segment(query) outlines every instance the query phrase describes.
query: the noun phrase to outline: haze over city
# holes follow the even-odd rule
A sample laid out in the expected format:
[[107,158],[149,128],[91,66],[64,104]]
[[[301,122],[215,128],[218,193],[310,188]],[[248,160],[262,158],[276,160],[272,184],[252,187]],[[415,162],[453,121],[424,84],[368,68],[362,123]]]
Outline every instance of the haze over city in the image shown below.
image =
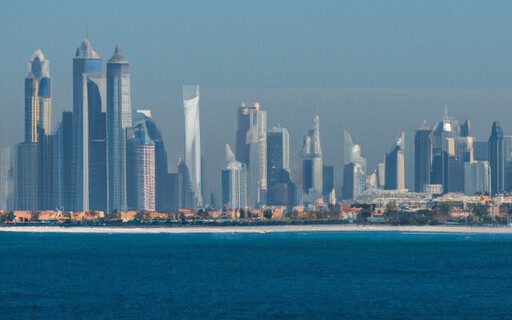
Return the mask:
[[1,319],[435,319],[509,319],[512,302],[512,120],[512,1],[466,0],[147,0],[44,0],[0,0],[0,315]]
[[90,39],[96,51],[105,59],[112,54],[117,43],[131,64],[132,108],[150,108],[165,140],[171,170],[175,170],[178,159],[183,156],[184,131],[181,89],[183,85],[198,83],[201,87],[202,148],[212,169],[206,172],[206,177],[219,199],[220,187],[219,170],[225,166],[224,144],[234,144],[236,111],[242,101],[258,101],[268,112],[269,127],[280,124],[290,132],[292,168],[300,169],[301,141],[318,109],[320,117],[324,163],[336,166],[336,184],[340,183],[343,160],[343,129],[350,132],[355,143],[361,144],[369,168],[374,168],[393,144],[398,130],[405,130],[406,187],[413,188],[413,132],[425,119],[432,125],[440,120],[446,106],[451,115],[461,120],[470,117],[475,138],[486,141],[492,120],[499,119],[506,134],[511,132],[512,121],[502,115],[509,113],[512,97],[510,82],[512,42],[510,32],[512,23],[506,14],[512,7],[509,2],[468,1],[461,7],[458,2],[423,2],[395,1],[383,3],[354,1],[350,2],[326,1],[318,3],[301,1],[244,3],[203,1],[190,3],[172,2],[130,3],[89,1],[86,8],[97,7],[102,10],[84,10],[83,3],[67,4],[51,1],[41,7],[29,3],[4,2],[0,16],[2,76],[0,82],[0,111],[11,116],[0,119],[1,146],[11,145],[22,140],[23,104],[23,84],[27,63],[35,49],[40,48],[50,62],[53,81],[52,125],[55,129],[62,110],[72,110],[72,60],[75,50],[85,35]]

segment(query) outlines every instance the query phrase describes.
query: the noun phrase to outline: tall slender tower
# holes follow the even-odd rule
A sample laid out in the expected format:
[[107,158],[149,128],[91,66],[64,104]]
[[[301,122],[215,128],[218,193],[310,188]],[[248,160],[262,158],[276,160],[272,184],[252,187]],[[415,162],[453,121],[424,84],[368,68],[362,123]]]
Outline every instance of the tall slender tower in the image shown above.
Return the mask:
[[222,186],[222,203],[224,208],[229,209],[239,209],[247,207],[247,185],[246,168],[244,164],[235,160],[235,156],[228,145],[226,145],[226,158],[227,164],[226,168],[222,170],[221,174]]
[[198,208],[202,206],[201,185],[201,152],[200,129],[200,122],[199,103],[200,99],[199,92],[199,86],[195,85],[183,87],[183,100],[185,119],[185,163],[189,172],[189,180],[194,196],[194,207]]
[[106,164],[106,125],[105,80],[102,70],[102,59],[93,49],[88,39],[84,39],[77,49],[73,62],[73,171],[74,210],[105,210],[107,201]]
[[119,51],[119,47],[116,46],[115,53],[109,60],[107,64],[107,152],[108,184],[108,210],[127,210],[127,168],[126,151],[127,141],[132,124],[130,82],[129,62]]
[[505,170],[505,161],[503,141],[503,132],[501,127],[497,121],[494,121],[492,125],[491,134],[488,141],[489,143],[489,161],[491,176],[491,195],[501,194],[504,190]]
[[37,48],[28,64],[28,74],[25,80],[25,142],[37,142],[39,131],[45,134],[50,134],[51,128],[51,82],[49,66],[49,62],[44,56],[40,49]]
[[267,111],[263,110],[257,101],[252,103],[243,103],[238,110],[237,127],[237,140],[235,154],[235,158],[246,165],[248,180],[248,205],[253,208],[266,203],[267,190],[268,186],[267,179]]
[[50,209],[52,192],[50,183],[52,175],[51,168],[51,145],[49,136],[51,128],[51,80],[49,72],[49,61],[45,59],[43,53],[38,49],[34,53],[28,64],[28,74],[25,80],[25,123],[24,142],[18,146],[17,167],[17,209],[27,210]]
[[267,136],[267,178],[269,186],[273,181],[278,180],[278,176],[282,170],[290,171],[290,151],[289,134],[286,128],[275,127],[268,131]]
[[152,119],[148,117],[138,117],[133,127],[133,138],[129,143],[129,151],[131,164],[130,166],[131,172],[129,173],[133,179],[129,182],[135,204],[135,208],[139,211],[154,211],[156,198],[155,189],[155,144],[149,133],[148,124]]
[[400,131],[396,141],[396,144],[390,152],[386,154],[385,163],[385,190],[405,190],[405,169],[404,165],[405,161],[404,156],[404,132]]
[[432,130],[425,126],[423,126],[417,130],[415,136],[415,192],[423,192],[424,186],[426,184],[430,184],[431,179],[431,175],[433,154],[433,145]]
[[321,196],[323,185],[323,171],[322,152],[320,140],[319,121],[319,116],[316,114],[313,124],[313,129],[304,137],[303,156],[303,186],[304,190],[308,195],[312,193],[316,196]]
[[352,149],[354,145],[351,135],[348,131],[344,131],[344,143],[343,147],[344,157],[344,165],[354,162]]

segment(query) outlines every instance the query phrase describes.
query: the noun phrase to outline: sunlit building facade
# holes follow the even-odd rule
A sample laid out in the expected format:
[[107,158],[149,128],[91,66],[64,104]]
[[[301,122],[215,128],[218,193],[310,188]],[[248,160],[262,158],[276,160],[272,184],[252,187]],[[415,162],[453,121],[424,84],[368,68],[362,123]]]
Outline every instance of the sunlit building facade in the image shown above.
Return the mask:
[[201,151],[200,115],[199,102],[200,104],[199,86],[195,85],[183,87],[183,100],[185,119],[185,163],[189,172],[188,176],[191,189],[193,191],[194,203],[194,207],[198,208],[202,206],[201,159],[202,156]]

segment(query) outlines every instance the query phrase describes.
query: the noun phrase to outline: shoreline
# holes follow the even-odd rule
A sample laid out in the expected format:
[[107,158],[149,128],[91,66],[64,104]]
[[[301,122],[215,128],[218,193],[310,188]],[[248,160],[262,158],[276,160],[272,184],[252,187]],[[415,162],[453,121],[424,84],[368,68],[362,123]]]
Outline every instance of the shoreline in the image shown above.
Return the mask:
[[0,233],[10,232],[23,233],[90,233],[113,234],[157,234],[161,233],[172,234],[254,234],[277,233],[302,233],[325,232],[383,232],[422,233],[455,233],[490,234],[512,234],[512,227],[504,226],[493,227],[487,226],[402,226],[376,225],[279,225],[272,226],[214,226],[160,227],[132,227],[74,226],[70,227],[56,226],[0,226]]

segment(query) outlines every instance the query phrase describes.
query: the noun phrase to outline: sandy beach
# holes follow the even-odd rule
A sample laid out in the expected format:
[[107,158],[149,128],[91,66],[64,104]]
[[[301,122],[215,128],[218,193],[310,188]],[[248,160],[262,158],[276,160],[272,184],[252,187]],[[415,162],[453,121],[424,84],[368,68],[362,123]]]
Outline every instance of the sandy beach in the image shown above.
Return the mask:
[[393,232],[416,233],[462,233],[485,234],[512,234],[512,227],[482,227],[460,226],[411,226],[355,225],[281,225],[279,226],[222,226],[200,227],[191,226],[185,227],[89,227],[85,226],[73,227],[49,226],[4,226],[0,227],[0,232],[30,232],[53,233],[93,233],[116,234],[137,234],[141,233],[150,234],[162,233],[177,234],[189,234],[212,233],[222,234],[245,233],[280,233],[293,232],[297,233],[308,232]]

